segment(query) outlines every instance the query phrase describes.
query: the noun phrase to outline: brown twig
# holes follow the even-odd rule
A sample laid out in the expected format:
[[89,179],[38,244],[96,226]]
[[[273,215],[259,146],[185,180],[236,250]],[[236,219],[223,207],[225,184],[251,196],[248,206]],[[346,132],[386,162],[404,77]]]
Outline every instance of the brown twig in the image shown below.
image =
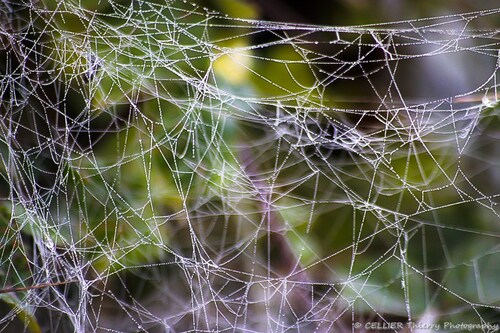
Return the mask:
[[76,282],[79,280],[70,280],[68,281],[64,281],[52,283],[44,283],[36,285],[24,287],[14,287],[2,289],[0,289],[0,294],[13,293],[14,293],[31,290],[36,289],[40,289],[48,287],[57,286]]

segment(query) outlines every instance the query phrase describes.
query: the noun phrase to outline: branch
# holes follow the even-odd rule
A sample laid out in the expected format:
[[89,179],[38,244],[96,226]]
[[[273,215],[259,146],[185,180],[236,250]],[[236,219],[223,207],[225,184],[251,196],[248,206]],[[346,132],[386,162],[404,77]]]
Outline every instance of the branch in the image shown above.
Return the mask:
[[36,289],[40,289],[48,287],[57,286],[76,282],[79,280],[68,280],[70,281],[66,281],[51,283],[45,283],[31,286],[23,287],[14,287],[2,289],[0,289],[0,294],[13,293],[14,293],[31,290]]

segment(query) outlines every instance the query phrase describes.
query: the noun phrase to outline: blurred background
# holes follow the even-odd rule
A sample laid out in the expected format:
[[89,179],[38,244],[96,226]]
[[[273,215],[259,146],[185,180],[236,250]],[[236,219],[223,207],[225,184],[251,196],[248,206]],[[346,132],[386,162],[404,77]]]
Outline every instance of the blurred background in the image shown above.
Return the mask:
[[[350,25],[373,24],[416,19],[471,12],[488,9],[495,9],[499,5],[494,1],[490,0],[470,1],[466,0],[460,1],[443,0],[430,2],[414,1],[380,0],[373,1],[361,0],[351,0],[325,1],[314,0],[310,1],[271,1],[256,0],[241,2],[254,8],[260,17],[267,20],[294,23],[302,23],[324,25]],[[214,6],[224,7],[225,1],[220,2],[214,1]]]
[[0,247],[0,331],[5,332],[220,332],[349,332],[358,321],[363,332],[367,322],[395,322],[407,323],[436,324],[452,323],[495,324],[500,320],[499,256],[500,212],[498,205],[500,182],[498,95],[500,10],[496,1],[354,1],[216,0],[195,2],[42,0],[22,3],[4,1],[0,6],[0,76],[1,82]]

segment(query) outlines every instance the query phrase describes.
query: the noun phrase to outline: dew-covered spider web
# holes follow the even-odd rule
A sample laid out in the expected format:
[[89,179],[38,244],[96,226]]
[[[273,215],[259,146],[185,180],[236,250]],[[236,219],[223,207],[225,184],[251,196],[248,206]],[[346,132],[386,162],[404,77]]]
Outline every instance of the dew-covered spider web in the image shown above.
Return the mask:
[[318,26],[236,18],[183,1],[14,1],[0,2],[0,290],[0,332],[336,332],[365,331],[367,322],[440,324],[447,322],[479,325],[471,331],[488,331],[500,318],[500,206],[500,120],[499,115],[500,9],[373,25],[342,27]]

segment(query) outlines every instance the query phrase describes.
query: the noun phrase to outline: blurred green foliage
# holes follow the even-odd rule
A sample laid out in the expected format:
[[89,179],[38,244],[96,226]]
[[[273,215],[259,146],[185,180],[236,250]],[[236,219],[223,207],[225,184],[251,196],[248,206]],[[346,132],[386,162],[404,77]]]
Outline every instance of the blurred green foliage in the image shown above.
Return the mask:
[[[387,141],[389,154],[378,159],[370,149],[330,147],[328,162],[315,151],[316,147],[302,147],[292,134],[288,139],[266,132],[279,128],[272,123],[272,114],[280,111],[290,118],[311,117],[322,126],[329,121],[359,131],[368,139],[393,134],[367,115],[341,113],[341,97],[357,95],[359,87],[346,84],[337,89],[318,84],[327,69],[321,68],[326,43],[315,47],[315,35],[303,37],[303,46],[285,42],[267,46],[267,39],[282,40],[290,35],[269,36],[242,23],[237,27],[224,26],[225,15],[203,25],[204,11],[185,2],[175,2],[175,7],[163,6],[163,2],[148,1],[141,5],[128,1],[66,1],[44,0],[36,5],[48,11],[32,19],[30,30],[43,36],[43,48],[38,51],[50,78],[58,81],[55,99],[66,108],[44,112],[65,112],[66,119],[53,127],[74,125],[76,118],[85,118],[85,125],[68,135],[64,144],[72,147],[50,171],[59,175],[65,189],[46,202],[51,218],[38,219],[18,202],[11,217],[9,199],[1,202],[0,228],[2,249],[0,275],[3,286],[29,286],[33,280],[32,239],[41,236],[51,240],[60,251],[75,247],[84,262],[91,262],[89,277],[107,277],[116,285],[128,269],[171,261],[180,256],[205,256],[218,265],[237,253],[259,253],[261,262],[270,262],[270,235],[275,236],[277,264],[291,260],[307,272],[310,283],[333,285],[339,300],[354,307],[361,317],[376,313],[407,320],[410,305],[413,319],[435,310],[442,320],[474,321],[488,310],[478,304],[499,305],[500,296],[495,288],[498,233],[496,199],[487,198],[497,190],[484,170],[474,174],[475,159],[480,153],[497,176],[497,161],[490,155],[495,143],[477,140],[470,149],[474,154],[459,154],[457,144],[438,140],[424,143],[402,137]],[[352,25],[380,20],[382,14],[394,15],[391,10],[361,2],[343,1],[338,13],[358,13],[353,16],[339,14],[331,21]],[[208,5],[232,17],[255,19],[273,17],[256,3],[241,1],[212,1]],[[485,127],[482,134],[496,136],[497,108],[490,108],[491,116],[479,120]],[[406,7],[427,15],[442,14],[439,4],[421,3]],[[17,313],[32,333],[41,331],[33,315],[22,309]],[[19,308],[23,294],[2,296],[3,302]],[[235,263],[235,269],[248,274],[253,268],[242,260]],[[322,118],[309,111],[320,105],[331,106]],[[4,162],[0,172],[12,185]],[[20,166],[35,168],[36,160]],[[258,267],[258,274],[265,274],[266,267]],[[280,164],[280,172],[269,174]],[[40,112],[43,105],[32,104]],[[122,13],[120,19],[109,13]],[[43,32],[49,21],[50,32]],[[282,268],[288,275],[292,267]],[[134,285],[125,286],[133,293]],[[44,158],[50,160],[47,149]]]

